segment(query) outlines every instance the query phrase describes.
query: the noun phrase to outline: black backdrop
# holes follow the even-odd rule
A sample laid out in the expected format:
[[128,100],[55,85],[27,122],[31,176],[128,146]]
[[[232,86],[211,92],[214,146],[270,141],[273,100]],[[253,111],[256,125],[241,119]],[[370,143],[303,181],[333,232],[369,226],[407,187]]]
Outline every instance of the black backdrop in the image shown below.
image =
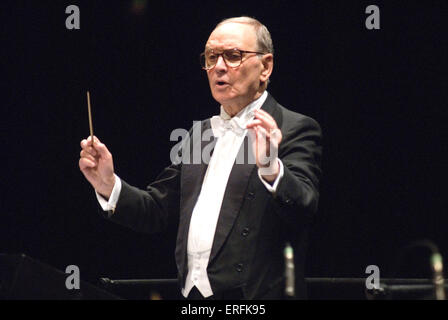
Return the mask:
[[[101,276],[116,278],[146,278],[175,277],[174,250],[175,229],[161,235],[138,234],[106,221],[98,215],[95,195],[78,168],[79,142],[89,134],[85,91],[91,91],[95,134],[106,143],[113,154],[117,174],[135,186],[144,187],[169,163],[169,152],[174,143],[168,138],[174,128],[189,128],[193,122],[217,114],[219,107],[210,95],[205,73],[199,67],[198,56],[215,24],[224,18],[241,15],[255,16],[269,27],[274,41],[276,63],[268,91],[283,105],[314,118],[322,125],[324,136],[323,176],[319,214],[309,250],[307,276],[364,277],[367,264],[379,265],[383,277],[429,276],[428,253],[425,249],[414,249],[397,262],[397,258],[404,247],[417,240],[429,239],[438,245],[444,255],[448,255],[446,178],[447,36],[448,1],[305,1],[177,2],[147,1],[143,14],[132,13],[133,1],[1,1],[1,47],[2,85],[1,144],[0,253],[22,252],[61,269],[70,264],[79,265],[83,279],[94,283]],[[370,31],[365,28],[365,7],[377,4],[381,11],[381,30]],[[79,5],[81,13],[81,30],[67,30],[65,8],[71,4]]]

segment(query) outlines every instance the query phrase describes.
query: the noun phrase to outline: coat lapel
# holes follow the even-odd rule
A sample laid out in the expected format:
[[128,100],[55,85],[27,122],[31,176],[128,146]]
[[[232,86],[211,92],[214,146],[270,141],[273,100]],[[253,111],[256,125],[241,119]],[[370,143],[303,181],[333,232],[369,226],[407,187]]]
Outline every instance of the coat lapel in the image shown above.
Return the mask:
[[[247,163],[246,158],[243,164],[235,163],[231,171],[225,192],[217,224],[211,252],[209,260],[209,263],[211,263],[224,243],[232,228],[239,213],[245,197],[250,175],[257,165]],[[244,152],[248,150],[249,145],[247,136],[246,136],[239,151],[240,152]]]

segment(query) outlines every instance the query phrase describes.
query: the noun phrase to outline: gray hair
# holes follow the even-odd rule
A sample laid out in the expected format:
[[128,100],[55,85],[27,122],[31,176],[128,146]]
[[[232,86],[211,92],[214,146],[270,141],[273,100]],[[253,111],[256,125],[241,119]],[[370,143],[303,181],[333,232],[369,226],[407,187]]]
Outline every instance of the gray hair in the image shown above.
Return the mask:
[[272,39],[270,33],[265,25],[258,21],[257,19],[245,16],[240,16],[242,17],[237,17],[225,19],[219,23],[216,27],[218,27],[226,23],[238,23],[247,24],[253,27],[255,31],[257,39],[257,50],[264,53],[269,53],[274,54],[274,49]]

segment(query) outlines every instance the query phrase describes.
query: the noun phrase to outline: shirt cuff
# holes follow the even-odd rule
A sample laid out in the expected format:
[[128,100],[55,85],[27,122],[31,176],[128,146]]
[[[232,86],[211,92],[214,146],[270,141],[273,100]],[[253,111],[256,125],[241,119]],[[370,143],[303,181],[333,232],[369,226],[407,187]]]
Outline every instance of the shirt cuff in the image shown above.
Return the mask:
[[116,205],[118,201],[121,190],[122,185],[121,180],[118,176],[114,174],[115,176],[115,183],[110,197],[109,200],[107,200],[95,190],[96,196],[98,201],[100,205],[104,211],[112,211],[112,213],[115,211]]
[[261,174],[260,171],[260,167],[258,170],[258,175],[261,181],[265,186],[271,193],[275,193],[279,182],[283,176],[284,174],[284,169],[283,164],[281,160],[277,158],[279,165],[280,168],[279,173],[277,177],[274,181],[272,185],[263,179]]

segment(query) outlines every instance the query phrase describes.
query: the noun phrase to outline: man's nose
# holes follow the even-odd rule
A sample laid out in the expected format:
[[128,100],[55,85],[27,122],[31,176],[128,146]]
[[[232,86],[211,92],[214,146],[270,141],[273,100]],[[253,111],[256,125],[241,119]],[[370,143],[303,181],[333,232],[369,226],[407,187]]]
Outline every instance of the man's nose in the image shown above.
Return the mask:
[[226,70],[227,70],[227,66],[222,55],[221,54],[218,58],[218,59],[215,66],[215,70],[218,72],[222,72]]

